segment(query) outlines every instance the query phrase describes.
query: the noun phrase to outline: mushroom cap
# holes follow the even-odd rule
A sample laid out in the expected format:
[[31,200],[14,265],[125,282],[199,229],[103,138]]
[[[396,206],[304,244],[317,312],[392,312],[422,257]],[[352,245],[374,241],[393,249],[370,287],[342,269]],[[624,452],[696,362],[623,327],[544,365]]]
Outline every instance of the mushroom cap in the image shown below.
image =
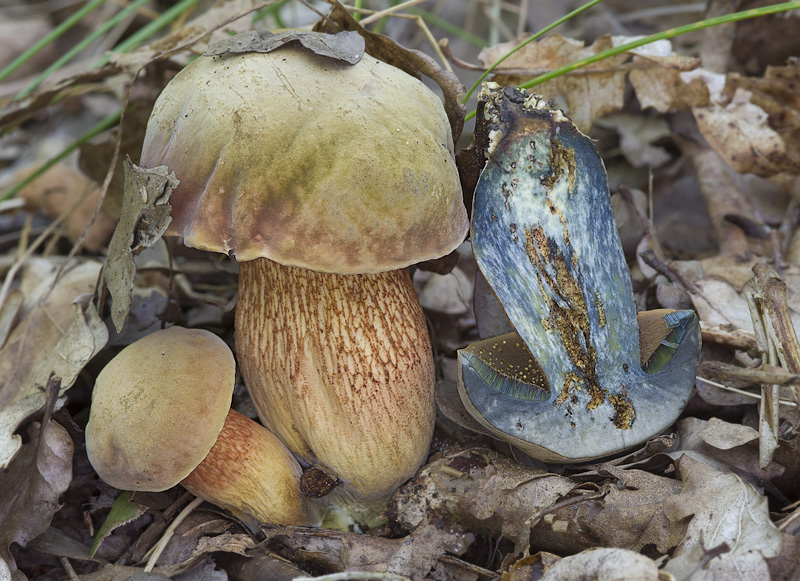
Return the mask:
[[230,409],[235,378],[235,363],[231,351],[222,339],[207,331],[176,326],[150,334],[122,350],[98,375],[93,393],[90,418],[86,428],[86,443],[89,460],[100,477],[114,487],[125,490],[162,491],[178,484],[204,459],[216,441]]
[[440,99],[416,78],[367,54],[355,65],[318,55],[293,43],[267,53],[246,53],[197,58],[173,79],[158,98],[147,126],[141,161],[147,168],[166,164],[182,183],[171,193],[172,221],[166,233],[183,236],[186,246],[225,253],[239,261],[267,258],[285,265],[341,274],[384,272],[445,255],[465,239],[468,223],[453,153],[451,130]]

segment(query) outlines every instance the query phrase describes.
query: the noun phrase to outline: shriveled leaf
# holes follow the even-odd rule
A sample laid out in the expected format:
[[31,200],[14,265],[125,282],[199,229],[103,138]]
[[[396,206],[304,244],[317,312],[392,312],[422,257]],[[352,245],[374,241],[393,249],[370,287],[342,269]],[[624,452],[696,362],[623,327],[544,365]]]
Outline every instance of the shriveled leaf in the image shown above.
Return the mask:
[[249,551],[255,548],[256,544],[251,534],[237,534],[226,531],[221,534],[213,536],[204,536],[199,539],[196,548],[195,554],[200,555],[210,553],[222,552],[235,553],[241,555],[247,555]]
[[35,259],[28,263],[24,271],[19,292],[24,301],[19,308],[19,322],[12,330],[6,343],[0,351],[0,409],[6,408],[31,394],[35,389],[29,378],[32,369],[41,358],[42,353],[51,350],[75,316],[75,308],[72,304],[78,297],[94,291],[101,266],[99,262],[91,260],[80,263],[76,262],[65,269],[61,276],[56,280],[58,264],[44,259]]
[[91,555],[94,556],[102,541],[116,528],[132,521],[139,517],[146,511],[147,507],[141,504],[135,503],[130,500],[131,493],[123,491],[118,497],[114,503],[108,515],[95,536],[91,549]]
[[698,434],[703,441],[716,448],[721,450],[725,450],[746,444],[754,441],[758,439],[758,432],[754,429],[747,426],[725,422],[717,418],[711,418],[703,429]]
[[800,158],[793,158],[789,155],[783,137],[768,124],[769,118],[765,110],[751,101],[752,93],[738,88],[733,98],[727,106],[713,105],[709,107],[694,108],[693,112],[699,128],[714,150],[728,162],[734,170],[740,173],[753,173],[760,176],[768,177],[781,172],[800,173]]
[[45,352],[39,351],[36,361],[30,368],[19,388],[14,404],[0,411],[0,468],[6,468],[21,446],[21,437],[14,433],[23,420],[44,406],[46,399],[45,393],[37,386],[46,385],[51,374],[61,379],[61,394],[71,387],[86,364],[104,347],[108,340],[108,330],[91,303],[82,303],[76,302],[71,305],[74,313],[73,318],[55,344]]
[[762,77],[749,77],[736,74],[728,75],[726,91],[734,93],[741,88],[753,93],[749,100],[767,113],[769,126],[779,134],[785,145],[787,156],[794,160],[800,159],[800,111],[800,91],[796,90],[800,82],[800,59],[792,59],[784,66],[769,66]]
[[616,113],[605,117],[597,122],[598,126],[612,128],[620,135],[620,150],[633,167],[658,167],[667,163],[672,158],[664,148],[653,144],[657,141],[666,138],[671,134],[670,129],[665,119],[661,117],[648,116],[625,113]]
[[547,569],[541,581],[592,581],[596,579],[601,579],[605,581],[626,581],[632,579],[643,581],[657,581],[661,578],[659,574],[659,568],[653,560],[632,551],[621,549],[602,548],[585,551],[576,555],[566,557]]
[[[280,546],[284,555],[288,554],[311,556],[317,565],[347,572],[391,573],[415,579],[425,579],[432,570],[439,568],[438,560],[447,553],[462,554],[469,545],[469,536],[462,533],[457,524],[447,527],[426,524],[403,538],[389,539],[354,533],[284,527],[273,529],[267,532],[267,546]],[[432,578],[452,578],[439,575]]]
[[25,444],[6,471],[0,471],[0,578],[7,579],[12,577],[2,577],[2,562],[4,561],[14,579],[23,578],[16,570],[15,562],[9,551],[9,545],[13,542],[25,547],[29,541],[47,529],[55,513],[60,509],[59,498],[68,488],[72,478],[72,458],[74,450],[73,443],[65,428],[50,420],[45,426],[35,423],[31,425],[29,442]]
[[128,160],[125,167],[126,175],[122,213],[109,247],[106,263],[103,269],[103,278],[113,299],[112,320],[117,331],[121,331],[131,306],[131,298],[136,270],[133,255],[145,247],[152,246],[161,236],[171,221],[171,207],[168,200],[173,189],[178,185],[179,181],[165,166],[151,169],[138,167]]
[[[764,559],[776,556],[781,550],[781,533],[770,519],[767,499],[735,474],[718,471],[709,464],[685,454],[676,461],[676,467],[683,482],[682,493],[664,502],[664,512],[672,522],[680,522],[690,518],[686,536],[664,569],[682,579],[703,564],[704,551],[727,545],[729,551],[716,558],[710,565],[712,571],[733,571],[732,565],[746,567],[752,571],[757,571],[766,566]],[[765,578],[760,576],[752,577],[746,574],[745,578]]]
[[[609,58],[572,74],[563,76],[537,86],[535,90],[547,99],[554,99],[581,131],[588,132],[596,119],[622,109],[627,72],[618,67],[630,57],[624,54]],[[587,47],[583,42],[552,33],[540,42],[532,42],[502,62],[493,75],[492,80],[502,85],[520,85],[543,71],[561,67],[611,48],[613,44],[611,36],[602,36]],[[517,45],[515,41],[483,49],[478,57],[485,66],[489,66]]]
[[353,65],[359,62],[365,51],[365,44],[363,39],[357,32],[345,31],[334,34],[328,34],[297,30],[286,30],[275,33],[267,31],[250,31],[239,34],[231,38],[217,42],[210,46],[204,56],[213,56],[254,52],[259,53],[268,53],[285,45],[292,42],[299,42],[302,46],[318,55],[333,58]]
[[[50,218],[54,219],[68,212],[63,222],[67,237],[73,244],[82,238],[83,248],[90,252],[98,253],[105,247],[114,229],[115,221],[101,210],[94,218],[96,207],[101,197],[101,188],[86,176],[75,169],[69,163],[63,162],[52,167],[37,179],[21,190],[16,196],[26,200],[28,208],[38,210]],[[16,174],[19,180],[24,179],[32,170],[27,169]]]
[[681,493],[681,483],[673,479],[640,470],[606,466],[599,469],[601,473],[608,473],[617,478],[617,485],[610,487],[608,493],[594,505],[579,506],[575,513],[575,519],[581,530],[591,535],[602,546],[623,548],[638,551],[649,545],[654,546],[659,553],[665,554],[679,544],[686,534],[686,524],[672,522],[665,516],[663,502]]
[[687,72],[656,66],[652,66],[648,68],[636,68],[630,72],[629,78],[643,109],[651,107],[661,113],[708,105],[712,95],[719,94],[724,86],[725,82],[724,76],[712,73],[703,69],[698,69]]
[[438,459],[425,466],[409,484],[401,488],[392,499],[390,513],[401,527],[412,530],[429,523],[439,522],[443,519],[467,530],[503,537],[516,543],[519,549],[527,547],[531,534],[531,528],[537,524],[531,520],[537,513],[559,501],[578,486],[575,482],[542,469],[526,467],[504,456],[477,447],[460,453],[453,451],[443,459]]

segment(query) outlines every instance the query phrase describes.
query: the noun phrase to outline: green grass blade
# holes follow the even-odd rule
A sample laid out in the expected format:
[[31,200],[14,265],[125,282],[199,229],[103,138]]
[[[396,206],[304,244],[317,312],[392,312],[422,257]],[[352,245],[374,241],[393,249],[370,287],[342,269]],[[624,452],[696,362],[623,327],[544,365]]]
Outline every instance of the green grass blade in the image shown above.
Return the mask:
[[92,0],[72,15],[13,61],[0,72],[0,81],[2,81],[32,57],[59,37],[77,23],[85,16],[98,7],[106,2],[106,0]]
[[[115,47],[111,52],[122,53],[128,52],[140,45],[149,40],[162,29],[175,20],[186,11],[194,7],[201,0],[182,0],[171,7],[158,18],[149,23]],[[111,56],[110,54],[103,57],[95,66],[100,67],[109,62]]]
[[286,28],[286,25],[280,13],[280,9],[292,0],[278,0],[277,2],[257,12],[253,19],[254,24],[258,23],[265,19],[268,16],[272,16],[278,28]]
[[43,174],[78,148],[79,145],[112,127],[119,122],[121,115],[121,110],[106,117],[97,123],[63,150],[48,160],[23,180],[19,182],[0,196],[0,201],[4,201],[13,197],[25,187]]
[[603,0],[591,0],[591,1],[576,9],[542,29],[528,38],[495,62],[487,69],[470,89],[465,96],[462,102],[464,105],[485,79],[489,75],[494,71],[496,67],[512,55],[531,42],[539,38],[553,29],[602,1]]
[[21,100],[29,95],[50,75],[68,62],[88,46],[110,30],[114,26],[133,12],[147,2],[147,0],[137,0],[106,21],[60,57],[48,67],[30,84],[16,95],[14,100]]
[[[669,39],[684,34],[723,24],[784,12],[795,9],[800,9],[800,1],[792,1],[739,12],[705,20],[657,33],[617,47],[600,52],[594,55],[538,76],[521,85],[520,88],[528,89],[576,70],[611,57],[660,40]],[[474,118],[477,111],[472,111],[466,115],[465,121]]]
[[456,25],[449,22],[432,13],[426,11],[415,7],[410,7],[406,9],[407,13],[420,16],[428,23],[438,27],[447,32],[480,48],[488,47],[489,45],[484,39],[463,30]]

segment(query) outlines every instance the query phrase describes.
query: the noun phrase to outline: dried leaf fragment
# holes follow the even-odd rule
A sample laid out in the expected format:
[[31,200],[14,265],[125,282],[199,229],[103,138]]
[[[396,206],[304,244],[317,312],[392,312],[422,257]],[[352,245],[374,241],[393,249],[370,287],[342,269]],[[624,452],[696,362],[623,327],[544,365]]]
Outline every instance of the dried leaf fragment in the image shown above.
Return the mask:
[[91,303],[73,302],[74,317],[54,346],[42,356],[30,370],[24,383],[20,386],[19,397],[14,404],[0,411],[0,469],[6,468],[21,446],[21,437],[14,433],[23,420],[44,406],[46,402],[46,395],[38,386],[47,385],[50,375],[61,378],[61,394],[73,385],[82,369],[105,345],[108,339],[108,330]]
[[108,288],[113,302],[112,311],[112,320],[117,331],[121,331],[131,306],[133,285],[136,271],[133,255],[142,249],[153,245],[162,235],[171,221],[171,206],[168,201],[171,191],[180,183],[173,172],[169,173],[166,165],[151,169],[137,166],[128,159],[125,165],[125,189],[122,212],[116,229],[109,245],[108,255],[102,273],[103,279]]
[[769,125],[769,117],[762,107],[752,102],[752,93],[743,89],[737,89],[731,101],[726,107],[716,104],[706,107],[695,107],[693,112],[700,130],[713,148],[739,173],[752,173],[764,177],[769,177],[782,172],[800,173],[800,159],[794,159],[788,154],[786,145],[781,135]]
[[[38,423],[32,424],[30,432],[31,440],[25,445],[8,470],[0,473],[0,579],[23,578],[17,571],[13,558],[8,549],[12,542],[23,546],[48,528],[53,516],[61,507],[58,501],[61,494],[67,490],[72,478],[72,461],[74,446],[66,429],[55,422],[50,421],[43,426]],[[4,563],[7,571],[5,576],[3,568]]]
[[216,56],[226,54],[233,54],[254,52],[263,53],[271,52],[290,42],[299,42],[302,46],[318,55],[332,58],[346,62],[353,65],[359,62],[365,51],[365,40],[355,31],[345,31],[334,34],[329,34],[296,30],[286,30],[275,33],[267,31],[251,31],[239,34],[234,37],[212,44],[203,56]]

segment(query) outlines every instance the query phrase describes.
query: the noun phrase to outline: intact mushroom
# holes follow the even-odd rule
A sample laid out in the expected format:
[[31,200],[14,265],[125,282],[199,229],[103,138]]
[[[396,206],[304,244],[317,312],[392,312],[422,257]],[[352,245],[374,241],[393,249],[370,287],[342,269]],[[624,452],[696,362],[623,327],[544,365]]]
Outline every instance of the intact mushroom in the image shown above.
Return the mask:
[[[417,79],[366,54],[355,64],[314,53],[293,42],[266,53],[246,52],[199,57],[177,75],[160,95],[148,124],[141,160],[144,166],[168,165],[182,182],[172,193],[173,219],[166,234],[181,235],[188,246],[224,253],[241,263],[236,323],[237,359],[262,421],[307,465],[322,463],[343,483],[327,499],[341,509],[341,527],[352,521],[372,526],[389,497],[426,460],[434,423],[433,360],[425,320],[407,270],[407,266],[450,253],[464,239],[468,225],[454,160],[451,131],[440,100]],[[332,36],[319,35],[328,44]]]
[[321,521],[319,508],[299,491],[300,466],[283,444],[263,426],[230,408],[235,378],[235,362],[230,350],[220,338],[204,330],[173,327],[148,335],[123,349],[98,375],[93,393],[89,421],[86,428],[86,444],[89,461],[102,479],[114,487],[125,490],[161,491],[179,484],[202,499],[227,509],[250,525],[256,522],[317,526]]
[[487,340],[459,352],[459,392],[467,410],[494,434],[542,461],[575,462],[609,455],[641,444],[670,426],[685,407],[693,388],[700,350],[699,322],[693,311],[654,311],[637,315],[627,266],[613,218],[604,165],[593,145],[560,111],[549,108],[545,100],[518,90],[490,84],[483,91],[478,114],[485,126],[487,162],[475,190],[471,236],[477,264],[503,307],[517,333]]

